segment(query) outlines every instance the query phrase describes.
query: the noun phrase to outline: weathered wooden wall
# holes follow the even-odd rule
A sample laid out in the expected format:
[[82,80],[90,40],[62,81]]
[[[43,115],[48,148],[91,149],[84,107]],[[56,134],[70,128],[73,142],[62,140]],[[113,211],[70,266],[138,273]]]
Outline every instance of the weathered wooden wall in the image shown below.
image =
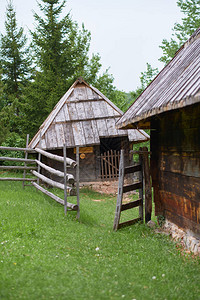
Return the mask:
[[182,109],[168,112],[163,114],[151,121],[151,166],[152,182],[154,189],[154,196],[156,215],[163,215],[182,228],[188,228],[198,235],[200,235],[200,226],[199,222],[200,218],[200,104],[195,104]]
[[[94,146],[93,149],[93,153],[85,153],[85,155],[84,159],[80,159],[80,182],[94,181],[97,180],[97,174],[100,174],[100,170],[97,168],[100,168],[100,163],[99,165],[97,161],[96,163],[96,157],[99,153],[99,146]],[[45,163],[51,167],[52,167],[59,170],[63,170],[63,164],[59,162],[55,161],[51,162],[53,161],[43,158],[45,159]],[[74,151],[74,148],[69,148],[71,149],[67,149],[67,156],[74,160],[76,160],[76,155]],[[62,149],[58,149],[56,150],[52,150],[51,153],[63,156]],[[75,175],[76,170],[72,168],[69,169],[70,174]],[[54,178],[56,181],[61,180],[58,178]]]

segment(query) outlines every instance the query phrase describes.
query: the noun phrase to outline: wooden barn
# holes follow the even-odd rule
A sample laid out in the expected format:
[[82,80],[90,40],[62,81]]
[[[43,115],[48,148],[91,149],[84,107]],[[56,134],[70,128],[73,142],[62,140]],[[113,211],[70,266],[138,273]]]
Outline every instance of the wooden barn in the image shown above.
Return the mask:
[[200,226],[199,222],[200,218],[200,27],[179,50],[173,59],[169,62],[152,82],[120,119],[117,123],[117,128],[150,128],[151,162],[151,167],[152,183],[154,191],[155,211],[157,216],[160,214],[183,229],[188,229],[199,237],[200,235]]
[[[134,143],[146,141],[150,138],[143,130],[117,130],[115,126],[116,121],[123,115],[122,111],[107,98],[97,89],[89,85],[80,77],[71,87],[61,99],[41,126],[39,130],[30,143],[29,147],[33,148],[37,147],[51,152],[55,154],[62,155],[62,149],[65,142],[67,145],[67,156],[75,160],[76,156],[76,147],[79,146],[80,158],[80,182],[90,181],[111,180],[118,178],[119,157],[120,149],[126,148],[126,161],[128,165],[131,158],[129,155],[129,149],[132,149]],[[53,167],[59,168],[59,164]]]

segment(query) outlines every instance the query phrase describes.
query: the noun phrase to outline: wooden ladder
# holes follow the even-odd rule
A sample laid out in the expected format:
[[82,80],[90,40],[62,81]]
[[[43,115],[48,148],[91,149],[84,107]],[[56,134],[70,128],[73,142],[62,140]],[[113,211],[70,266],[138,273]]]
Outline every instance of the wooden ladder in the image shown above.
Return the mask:
[[[113,230],[117,231],[119,229],[123,227],[132,225],[140,221],[143,222],[143,180],[142,159],[142,155],[140,155],[139,164],[127,167],[124,167],[124,150],[121,150],[120,162],[119,171],[119,180],[118,189],[117,202],[115,215],[114,222]],[[139,217],[122,223],[120,223],[120,220],[121,212],[129,209],[136,208],[134,207],[139,207]],[[132,191],[136,190],[139,189],[139,199],[125,204],[122,204],[123,196],[123,194]],[[124,185],[124,176],[127,174],[136,173],[134,172],[139,172],[139,181],[132,184],[126,185]]]

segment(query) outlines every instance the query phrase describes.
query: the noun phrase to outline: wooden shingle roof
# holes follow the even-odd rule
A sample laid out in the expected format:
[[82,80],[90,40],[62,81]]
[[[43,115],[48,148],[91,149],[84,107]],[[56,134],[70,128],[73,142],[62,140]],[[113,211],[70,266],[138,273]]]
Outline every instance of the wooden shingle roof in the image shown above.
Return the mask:
[[118,130],[115,125],[117,120],[122,116],[123,112],[97,89],[89,85],[81,78],[76,81],[56,105],[53,110],[41,126],[39,130],[28,146],[32,148],[39,147],[43,149],[51,149],[62,148],[64,143],[66,142],[68,148],[79,146],[87,146],[100,144],[100,138],[106,137],[111,137],[128,136],[129,140],[133,142],[140,142],[148,140],[149,136],[142,130]]
[[198,28],[185,44],[181,47],[172,60],[168,63],[134,103],[118,121],[116,125],[119,128],[149,128],[149,122],[150,118],[163,112],[187,106],[195,103],[200,102],[200,28]]

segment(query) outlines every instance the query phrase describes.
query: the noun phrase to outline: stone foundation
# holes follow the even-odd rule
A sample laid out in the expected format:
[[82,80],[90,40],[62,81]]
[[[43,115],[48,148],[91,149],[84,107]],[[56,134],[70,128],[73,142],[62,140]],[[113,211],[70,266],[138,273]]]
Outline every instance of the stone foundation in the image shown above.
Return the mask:
[[174,224],[167,220],[166,220],[162,227],[165,231],[169,232],[174,240],[180,242],[183,247],[187,250],[192,252],[196,255],[200,255],[200,239],[194,236],[193,231],[192,233],[189,229],[185,231]]

